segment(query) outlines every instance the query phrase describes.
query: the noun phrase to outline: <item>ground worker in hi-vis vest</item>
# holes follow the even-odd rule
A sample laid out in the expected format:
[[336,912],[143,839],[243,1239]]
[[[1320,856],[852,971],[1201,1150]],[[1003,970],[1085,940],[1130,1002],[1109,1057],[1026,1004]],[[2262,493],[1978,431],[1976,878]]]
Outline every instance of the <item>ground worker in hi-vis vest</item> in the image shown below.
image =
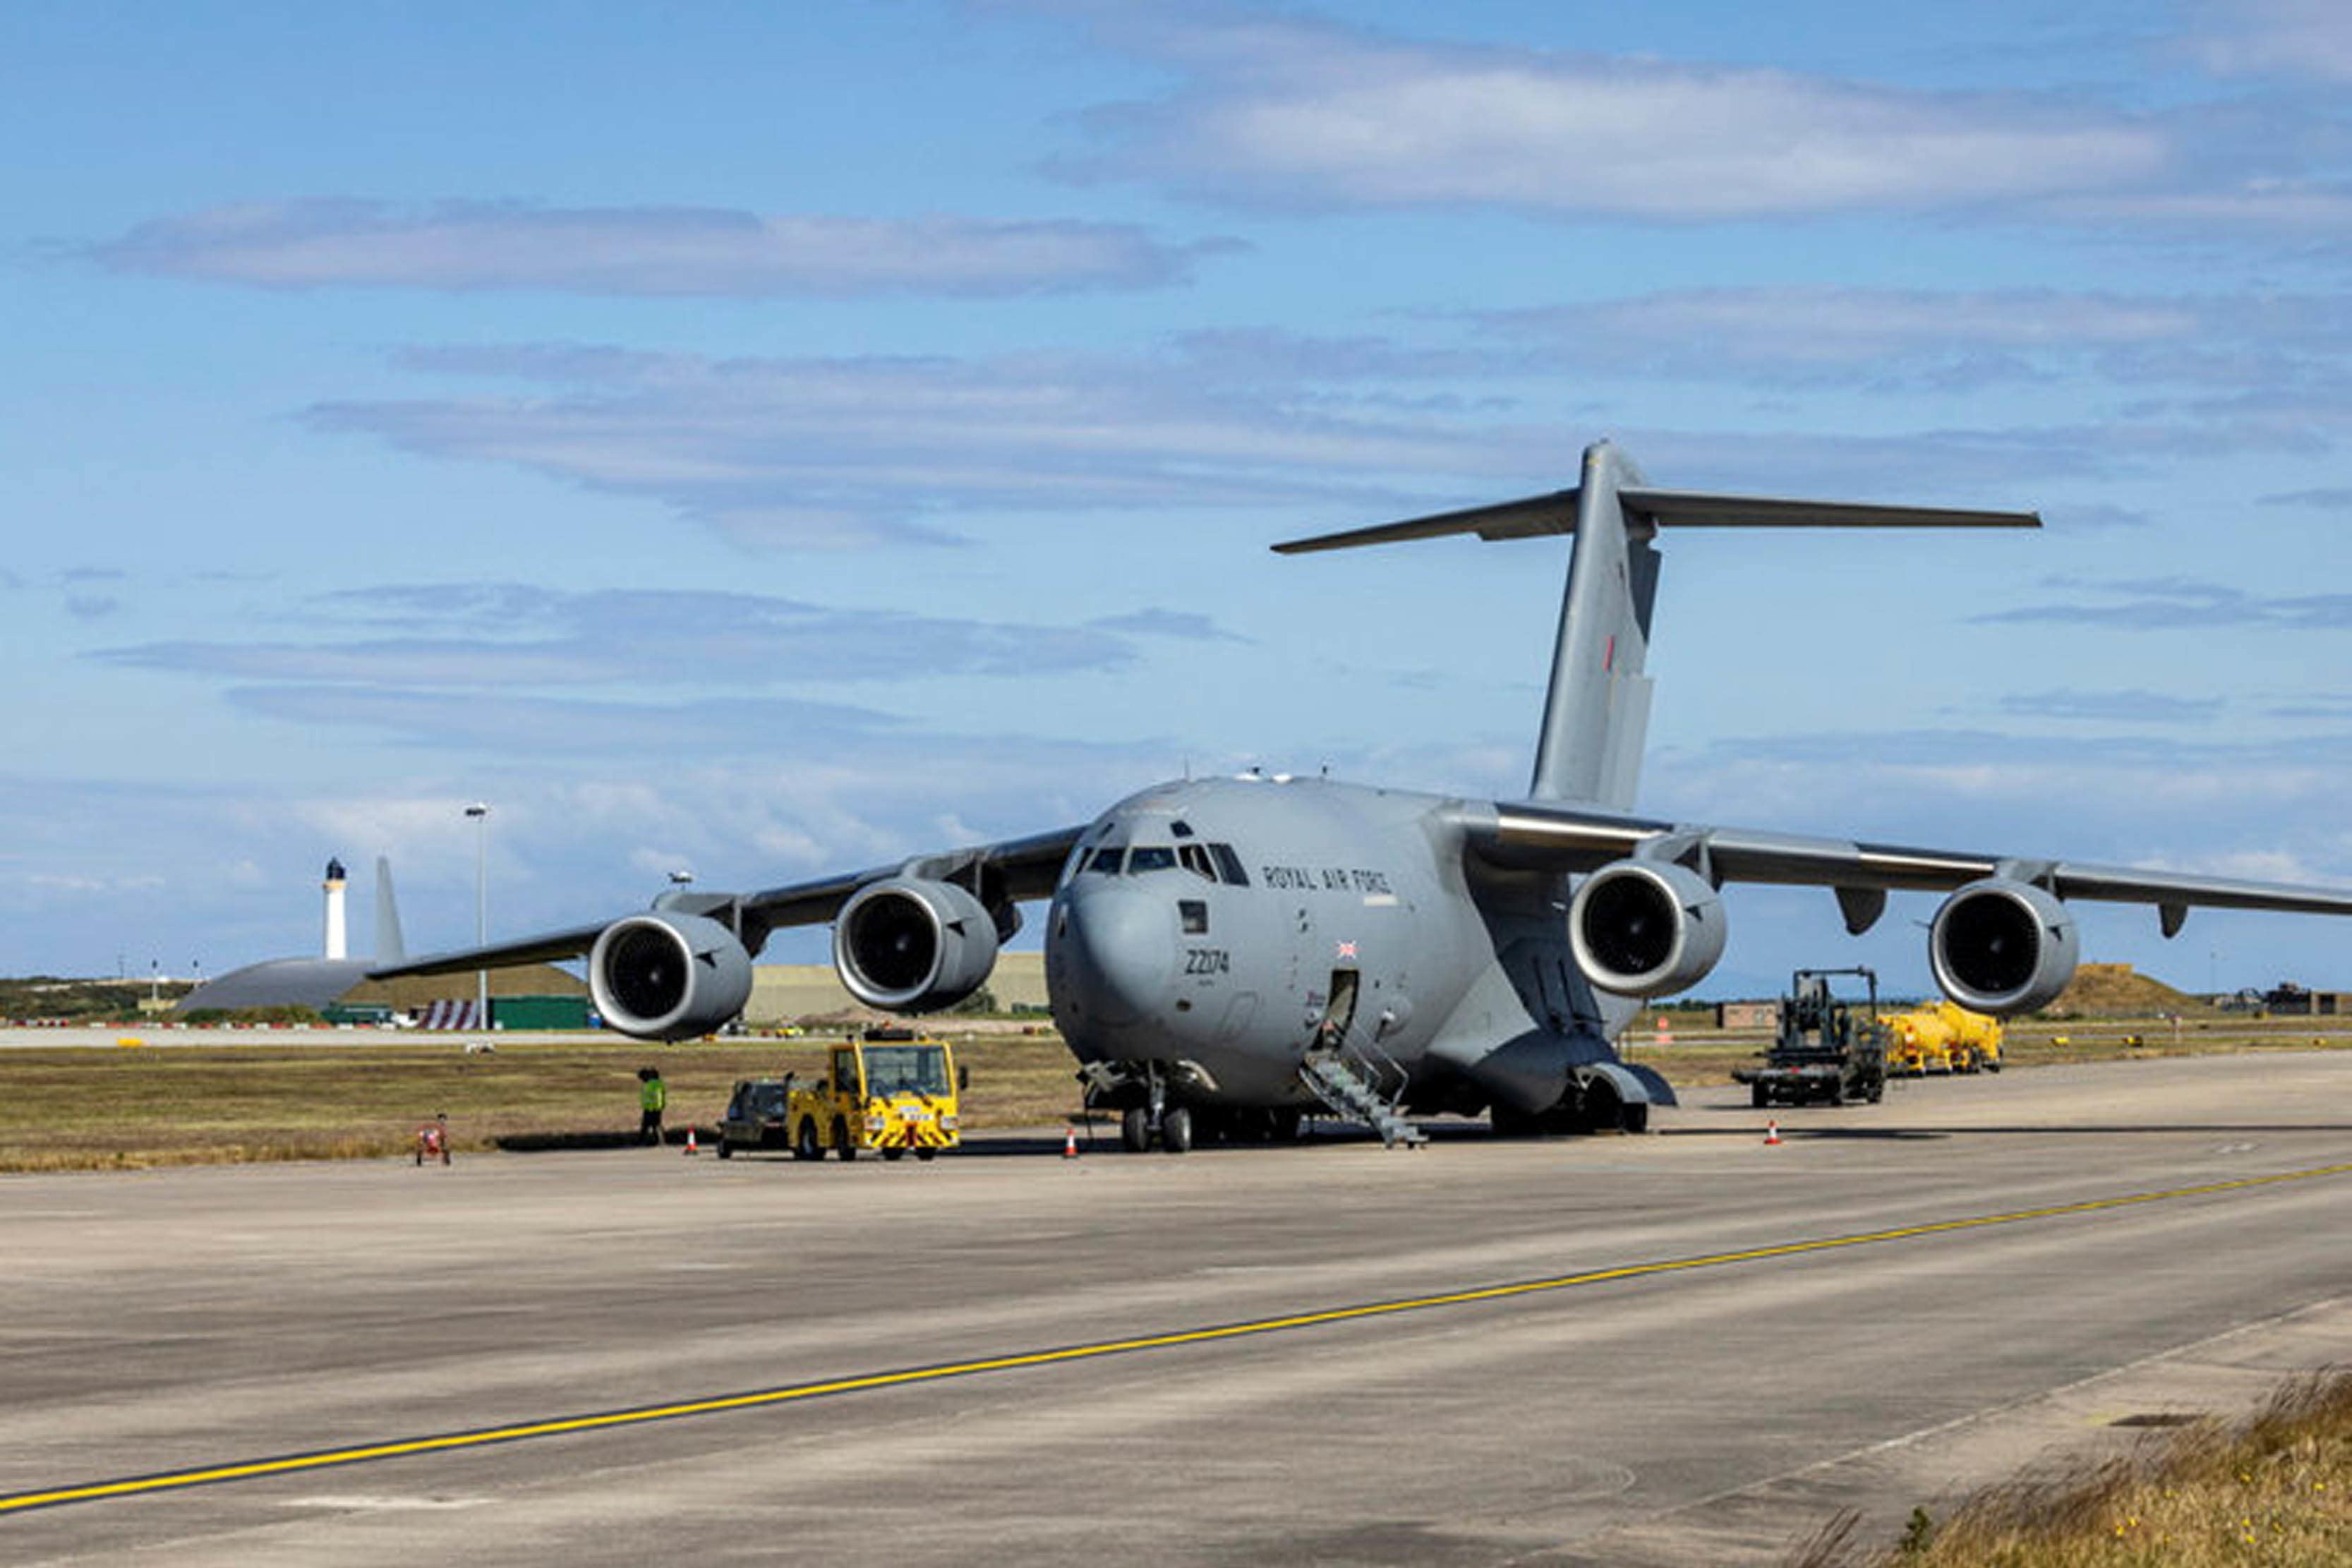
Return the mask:
[[658,1144],[662,1139],[662,1117],[667,1102],[667,1088],[656,1068],[648,1067],[639,1069],[641,1119],[639,1136],[641,1143]]

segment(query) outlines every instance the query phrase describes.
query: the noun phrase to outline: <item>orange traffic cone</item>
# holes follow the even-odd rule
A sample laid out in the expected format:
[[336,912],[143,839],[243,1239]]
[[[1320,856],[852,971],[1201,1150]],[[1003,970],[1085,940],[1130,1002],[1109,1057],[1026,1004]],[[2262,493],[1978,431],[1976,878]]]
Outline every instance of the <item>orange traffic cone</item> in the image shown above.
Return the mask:
[[1764,1143],[1768,1146],[1779,1146],[1784,1142],[1779,1132],[1776,1120],[1769,1120]]
[[1079,1154],[1075,1125],[1066,1124],[1066,1132],[1063,1157],[1066,1159],[1076,1159]]
[[689,1125],[683,1153],[688,1156],[696,1156],[698,1152],[696,1129]]

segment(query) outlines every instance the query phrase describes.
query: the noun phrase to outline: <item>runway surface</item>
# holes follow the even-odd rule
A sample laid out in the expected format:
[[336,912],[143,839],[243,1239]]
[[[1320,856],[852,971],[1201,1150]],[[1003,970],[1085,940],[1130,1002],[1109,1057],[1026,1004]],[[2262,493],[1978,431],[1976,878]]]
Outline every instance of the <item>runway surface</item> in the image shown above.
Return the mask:
[[2352,1360],[2352,1052],[2112,1064],[1897,1085],[1883,1107],[1782,1111],[1786,1145],[1763,1146],[1760,1116],[1724,1093],[1665,1116],[1654,1136],[1505,1144],[1465,1131],[1412,1152],[1360,1142],[1062,1161],[1057,1140],[994,1140],[933,1165],[688,1159],[663,1151],[476,1158],[444,1170],[383,1162],[0,1180],[0,1560],[215,1563],[766,1561],[823,1553],[835,1561],[1770,1562],[1845,1507],[1890,1532],[1912,1507],[2051,1455],[2126,1441],[2119,1417],[2242,1407],[2291,1369]]

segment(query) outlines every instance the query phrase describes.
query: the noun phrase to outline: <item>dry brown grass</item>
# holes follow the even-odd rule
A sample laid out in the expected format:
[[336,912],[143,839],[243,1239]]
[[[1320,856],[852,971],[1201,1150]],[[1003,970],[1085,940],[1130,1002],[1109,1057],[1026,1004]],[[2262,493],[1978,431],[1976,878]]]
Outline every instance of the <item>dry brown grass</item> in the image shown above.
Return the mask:
[[[457,1150],[619,1141],[637,1124],[635,1069],[656,1063],[671,1086],[670,1126],[712,1125],[738,1078],[822,1073],[826,1040],[727,1039],[659,1047],[610,1037],[507,1037],[494,1053],[467,1056],[459,1042],[398,1034],[360,1044],[152,1045],[139,1049],[29,1048],[0,1050],[0,1171],[35,1171],[389,1155],[410,1150],[419,1123],[447,1111]],[[1029,1035],[1003,1024],[980,1032],[949,1031],[972,1077],[965,1123],[975,1130],[1057,1123],[1077,1109],[1073,1060],[1051,1029]],[[2111,1024],[2087,1029],[2032,1023],[2012,1030],[2008,1055],[2012,1065],[2311,1047],[2315,1020],[2189,1027],[2176,1045],[2168,1026]],[[1678,1019],[1676,1044],[1660,1048],[1643,1027],[1629,1035],[1630,1058],[1657,1068],[1680,1088],[1723,1084],[1762,1047],[1760,1035],[1711,1030]],[[2125,1044],[2131,1033],[2148,1041],[2144,1048]]]
[[[669,1126],[712,1126],[737,1079],[823,1072],[824,1041],[726,1040],[662,1047],[622,1040],[502,1040],[495,1052],[467,1056],[460,1044],[395,1037],[376,1044],[148,1047],[137,1049],[10,1049],[0,1053],[0,1172],[133,1168],[169,1164],[390,1156],[412,1150],[419,1125],[446,1111],[455,1150],[486,1150],[502,1143],[616,1141],[637,1126],[637,1068],[657,1065],[670,1086]],[[1072,1060],[1055,1036],[957,1037],[959,1058],[971,1074],[965,1124],[980,1128],[1043,1123],[1066,1116],[1078,1103]]]
[[1802,1568],[2177,1568],[2257,1563],[2277,1568],[2337,1568],[2352,1560],[2352,1373],[2331,1371],[2292,1379],[2250,1418],[2232,1426],[2205,1420],[2148,1437],[2126,1456],[2036,1471],[1979,1491],[1940,1520],[1917,1510],[1902,1541],[1890,1549],[1858,1550],[1851,1515],[1834,1522],[1791,1557]]

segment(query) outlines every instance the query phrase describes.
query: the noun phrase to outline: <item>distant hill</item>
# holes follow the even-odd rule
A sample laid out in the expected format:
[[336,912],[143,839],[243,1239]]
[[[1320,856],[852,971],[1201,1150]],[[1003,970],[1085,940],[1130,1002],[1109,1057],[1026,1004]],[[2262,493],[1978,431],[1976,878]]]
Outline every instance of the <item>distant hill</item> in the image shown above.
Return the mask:
[[2204,1015],[2213,1012],[2206,1002],[2138,973],[2129,963],[2082,963],[2066,990],[2044,1011],[2049,1016],[2147,1016],[2163,1014]]

